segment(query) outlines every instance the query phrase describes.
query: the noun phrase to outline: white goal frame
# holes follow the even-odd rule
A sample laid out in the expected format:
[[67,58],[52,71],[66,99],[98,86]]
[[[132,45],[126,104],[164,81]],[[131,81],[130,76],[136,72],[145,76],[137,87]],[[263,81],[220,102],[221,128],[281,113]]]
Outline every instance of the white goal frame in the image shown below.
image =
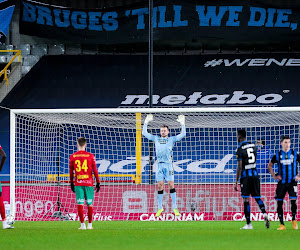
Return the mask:
[[104,108],[82,109],[11,109],[10,112],[10,211],[11,215],[15,216],[15,185],[16,187],[15,178],[15,146],[16,134],[15,117],[17,114],[36,113],[44,113],[42,114],[51,113],[114,113],[142,113],[146,114],[155,113],[206,113],[210,112],[219,113],[250,112],[300,112],[300,106],[298,107],[218,107],[200,108],[196,107],[184,108]]

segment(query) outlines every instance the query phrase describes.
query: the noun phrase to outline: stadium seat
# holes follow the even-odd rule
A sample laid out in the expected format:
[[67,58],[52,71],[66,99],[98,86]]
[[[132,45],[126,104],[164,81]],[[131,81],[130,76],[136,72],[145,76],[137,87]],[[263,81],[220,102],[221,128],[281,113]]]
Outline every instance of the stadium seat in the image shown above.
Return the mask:
[[83,44],[82,47],[82,54],[97,54],[98,52],[98,47],[97,45],[93,45],[89,44],[90,45]]
[[[15,55],[7,55],[6,57],[6,61],[7,63],[11,61],[14,56]],[[17,56],[14,60],[14,62],[19,62],[19,56]],[[22,59],[23,61],[23,58]]]
[[0,56],[0,63],[6,63],[6,57],[4,56]]
[[[14,49],[13,45],[0,45],[0,50],[13,50]],[[1,55],[11,55],[14,53],[12,52],[1,52]]]
[[48,54],[51,55],[60,55],[65,54],[65,48],[64,44],[56,44],[54,45],[49,45],[49,47]]
[[41,57],[47,54],[48,50],[47,45],[45,44],[35,44],[37,45],[32,45],[31,54],[35,56]]
[[73,55],[78,55],[82,53],[81,45],[79,44],[73,44],[71,45],[66,45],[65,52],[66,54]]
[[31,55],[29,55],[24,58],[23,66],[27,66],[32,67],[39,61],[39,57],[37,56]]
[[31,51],[30,44],[19,44],[21,45],[16,45],[15,48],[17,50],[21,50],[21,53],[22,57],[25,57],[30,54],[30,49]]
[[22,76],[26,75],[30,70],[32,68],[29,66],[22,66]]

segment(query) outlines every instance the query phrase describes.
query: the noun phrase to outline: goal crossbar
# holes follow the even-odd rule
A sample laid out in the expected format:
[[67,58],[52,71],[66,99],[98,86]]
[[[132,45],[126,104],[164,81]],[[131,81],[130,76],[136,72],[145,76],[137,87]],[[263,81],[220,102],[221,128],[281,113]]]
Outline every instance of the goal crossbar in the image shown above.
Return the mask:
[[16,114],[35,113],[155,113],[195,113],[200,112],[198,113],[209,112],[287,112],[300,111],[300,107],[217,107],[201,108],[197,107],[185,108],[172,108],[168,107],[166,108],[107,108],[102,108],[80,109],[11,109],[11,112]]

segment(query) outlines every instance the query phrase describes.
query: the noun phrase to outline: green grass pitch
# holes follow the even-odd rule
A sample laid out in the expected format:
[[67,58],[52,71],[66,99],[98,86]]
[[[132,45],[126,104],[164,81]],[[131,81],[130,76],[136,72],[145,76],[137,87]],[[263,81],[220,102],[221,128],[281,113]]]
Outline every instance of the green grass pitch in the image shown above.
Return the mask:
[[15,230],[4,230],[0,229],[0,248],[3,249],[194,249],[281,249],[296,249],[300,236],[300,230],[293,230],[290,222],[286,222],[287,231],[277,231],[278,222],[273,222],[270,229],[265,229],[263,222],[252,222],[254,230],[239,230],[246,222],[219,222],[215,221],[163,222],[117,221],[93,222],[94,230],[87,230],[83,231],[76,229],[80,226],[80,222],[15,222]]

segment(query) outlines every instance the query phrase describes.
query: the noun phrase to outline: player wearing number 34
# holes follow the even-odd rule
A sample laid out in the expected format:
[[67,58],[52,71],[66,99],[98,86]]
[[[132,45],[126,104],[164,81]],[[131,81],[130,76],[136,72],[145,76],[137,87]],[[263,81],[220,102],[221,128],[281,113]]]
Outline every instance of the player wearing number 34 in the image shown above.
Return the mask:
[[176,216],[179,216],[180,214],[177,208],[176,199],[176,192],[174,186],[174,171],[172,163],[173,155],[172,155],[174,143],[180,141],[186,134],[185,123],[185,119],[184,115],[179,115],[177,121],[182,125],[182,130],[180,134],[176,136],[168,137],[169,133],[169,129],[167,125],[162,125],[160,129],[160,136],[155,136],[147,132],[147,126],[149,122],[153,120],[153,115],[149,114],[146,118],[144,124],[142,133],[148,140],[154,141],[156,150],[157,163],[156,172],[156,179],[158,186],[158,210],[155,216],[159,217],[163,211],[162,203],[163,199],[164,180],[166,180],[170,189],[170,194],[172,201],[173,210]]
[[[88,207],[88,225],[87,229],[93,229],[92,225],[93,215],[93,201],[94,197],[93,178],[92,172],[93,172],[97,182],[96,187],[96,192],[99,192],[100,188],[100,183],[97,169],[94,155],[85,151],[87,144],[86,139],[81,137],[77,141],[78,151],[70,156],[70,165],[69,163],[70,171],[70,176],[71,188],[74,193],[75,191],[78,208],[78,214],[80,219],[81,225],[80,229],[86,229],[86,226],[84,222],[83,207],[85,199]],[[75,171],[75,185],[73,178],[74,173]]]

